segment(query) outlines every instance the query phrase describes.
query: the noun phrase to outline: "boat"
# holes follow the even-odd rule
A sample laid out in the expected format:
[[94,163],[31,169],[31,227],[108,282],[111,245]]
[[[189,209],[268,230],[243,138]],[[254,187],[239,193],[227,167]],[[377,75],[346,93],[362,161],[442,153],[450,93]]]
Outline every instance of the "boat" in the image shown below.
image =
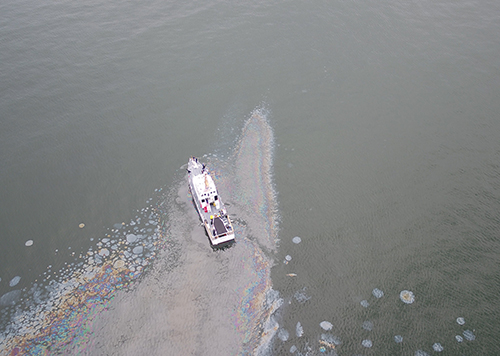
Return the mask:
[[233,227],[224,205],[217,190],[213,179],[206,165],[201,163],[196,157],[190,157],[188,163],[187,169],[189,186],[194,204],[207,233],[211,244],[213,248],[223,247],[231,244],[235,242],[235,235]]

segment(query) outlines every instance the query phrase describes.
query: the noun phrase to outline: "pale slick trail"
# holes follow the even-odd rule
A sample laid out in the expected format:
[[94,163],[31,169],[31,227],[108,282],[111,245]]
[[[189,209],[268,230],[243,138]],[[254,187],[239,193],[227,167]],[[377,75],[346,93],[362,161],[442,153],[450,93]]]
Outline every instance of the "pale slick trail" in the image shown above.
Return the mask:
[[167,202],[172,207],[168,209],[166,238],[174,240],[174,246],[161,254],[141,281],[129,292],[121,291],[110,304],[109,309],[98,316],[92,326],[93,335],[86,350],[81,350],[82,354],[133,355],[147,354],[154,355],[246,355],[259,353],[267,348],[267,343],[277,329],[273,327],[264,332],[262,328],[273,309],[271,305],[266,305],[266,293],[271,289],[270,270],[272,259],[266,251],[275,251],[276,247],[278,215],[276,197],[272,182],[272,166],[274,138],[265,113],[261,110],[255,110],[245,124],[233,156],[226,162],[208,162],[210,169],[215,172],[214,177],[221,196],[228,204],[228,211],[235,221],[236,243],[230,249],[213,252],[188,194],[188,187],[186,177],[173,189]]

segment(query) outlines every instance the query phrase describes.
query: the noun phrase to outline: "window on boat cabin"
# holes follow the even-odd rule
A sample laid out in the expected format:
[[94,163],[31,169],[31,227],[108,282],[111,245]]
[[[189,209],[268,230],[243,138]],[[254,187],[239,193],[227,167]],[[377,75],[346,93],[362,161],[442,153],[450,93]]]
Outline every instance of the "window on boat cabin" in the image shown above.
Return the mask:
[[216,200],[218,200],[218,196],[214,196],[214,200],[218,201]]

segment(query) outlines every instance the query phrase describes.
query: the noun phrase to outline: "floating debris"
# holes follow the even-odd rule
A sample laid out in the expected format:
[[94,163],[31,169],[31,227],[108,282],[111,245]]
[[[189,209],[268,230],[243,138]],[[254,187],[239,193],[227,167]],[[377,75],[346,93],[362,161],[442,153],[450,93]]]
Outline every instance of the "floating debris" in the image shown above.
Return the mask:
[[294,345],[292,345],[290,349],[290,353],[295,353],[297,351],[297,347]]
[[85,227],[85,224],[84,223],[80,223],[79,226],[80,230],[81,229]]
[[400,335],[395,335],[394,337],[394,341],[397,343],[402,343],[403,339],[404,338]]
[[369,302],[367,300],[363,300],[359,303],[364,307],[367,308],[369,306]]
[[294,273],[290,273],[285,276],[293,277],[296,277],[298,275]]
[[33,240],[28,240],[25,242],[25,246],[27,246],[28,247],[33,245]]
[[475,340],[475,336],[473,332],[470,330],[465,330],[463,333],[464,336],[466,340],[470,341],[474,341]]
[[290,255],[286,255],[285,258],[285,260],[289,262],[290,260],[291,262],[292,258]]
[[465,323],[465,319],[462,317],[458,317],[456,320],[459,325],[464,325]]
[[333,326],[333,324],[327,321],[322,321],[320,324],[321,328],[325,330],[326,331],[331,330]]
[[373,344],[371,340],[367,339],[366,339],[362,341],[362,346],[363,346],[367,348],[371,348]]
[[301,337],[303,334],[304,333],[303,328],[300,322],[297,322],[296,327],[296,335],[297,337]]
[[407,304],[411,304],[414,302],[415,298],[413,292],[406,290],[404,290],[400,292],[400,300]]
[[296,236],[292,239],[293,243],[298,244],[301,242],[301,238],[298,236]]
[[456,335],[455,338],[457,341],[458,342],[460,343],[463,342],[463,337],[460,335]]
[[20,276],[16,276],[9,282],[9,286],[12,287],[16,286],[19,282],[21,279],[21,277]]
[[377,288],[373,289],[372,293],[375,297],[379,299],[383,297],[384,296],[384,292],[381,290]]
[[362,326],[363,328],[364,329],[368,331],[372,331],[373,327],[373,323],[370,321],[365,321]]
[[440,343],[434,343],[432,347],[433,347],[434,351],[439,352],[443,351],[444,348],[443,347]]

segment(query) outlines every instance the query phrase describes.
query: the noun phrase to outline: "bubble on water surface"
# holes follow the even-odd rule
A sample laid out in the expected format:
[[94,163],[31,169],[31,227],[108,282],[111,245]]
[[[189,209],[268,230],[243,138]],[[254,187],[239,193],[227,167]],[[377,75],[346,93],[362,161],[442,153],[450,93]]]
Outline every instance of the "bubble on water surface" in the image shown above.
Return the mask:
[[108,249],[104,248],[100,250],[99,253],[100,256],[106,257],[110,255],[110,251]]
[[306,294],[305,289],[306,289],[305,286],[302,290],[298,291],[294,294],[295,299],[300,303],[304,303],[312,298]]
[[298,236],[296,236],[292,239],[293,243],[298,244],[301,242],[301,238]]
[[364,330],[371,331],[373,328],[373,323],[370,321],[365,321],[362,326]]
[[407,304],[411,304],[414,302],[415,298],[413,292],[406,290],[404,290],[400,292],[400,300]]
[[132,243],[136,241],[137,239],[137,235],[133,234],[127,234],[126,236],[127,242]]
[[133,249],[133,253],[137,255],[142,253],[143,251],[143,246],[138,246]]
[[460,343],[463,342],[463,337],[460,335],[456,335],[455,338],[457,341],[458,342]]
[[21,277],[20,276],[16,276],[9,282],[9,286],[12,287],[17,285],[21,279]]
[[278,338],[282,341],[284,342],[288,340],[289,338],[289,332],[285,329],[280,329],[278,332]]
[[290,353],[295,353],[297,351],[297,347],[294,345],[292,345],[290,349]]
[[456,320],[459,325],[464,325],[465,323],[465,319],[462,317],[458,317]]
[[325,330],[326,331],[331,330],[333,326],[333,324],[327,321],[322,321],[320,324],[321,328]]
[[118,259],[118,261],[117,259],[113,265],[113,267],[117,269],[122,268],[125,266],[125,261],[124,261],[120,259]]
[[363,300],[359,303],[364,307],[367,308],[369,306],[369,302],[367,300]]
[[394,341],[397,343],[401,343],[403,341],[403,337],[401,335],[398,335],[394,336]]
[[415,356],[428,356],[430,355],[426,352],[422,350],[418,350],[416,351],[415,352]]
[[384,296],[384,292],[381,290],[377,288],[373,289],[372,293],[375,297],[379,299],[383,297]]
[[475,340],[475,336],[473,332],[470,330],[465,330],[463,333],[464,336],[466,340],[470,341],[474,341]]
[[340,338],[334,335],[327,333],[323,334],[322,333],[320,339],[320,343],[321,343],[332,348],[341,344],[342,343]]
[[293,258],[289,255],[286,255],[285,258],[286,261],[291,261],[292,259]]
[[418,350],[415,352],[415,356],[428,356],[430,355],[426,352],[422,350]]
[[432,347],[433,347],[434,351],[439,352],[443,351],[444,348],[443,347],[440,343],[434,343]]
[[303,334],[304,333],[303,328],[300,322],[297,322],[296,327],[296,335],[297,337],[301,337]]
[[33,240],[28,240],[25,242],[25,246],[27,246],[28,247],[33,245]]
[[362,346],[366,347],[367,348],[371,348],[373,344],[371,340],[367,339],[364,339],[362,342]]
[[15,304],[19,299],[21,295],[21,290],[15,290],[5,294],[1,297],[0,298],[0,307],[11,306],[15,305]]

